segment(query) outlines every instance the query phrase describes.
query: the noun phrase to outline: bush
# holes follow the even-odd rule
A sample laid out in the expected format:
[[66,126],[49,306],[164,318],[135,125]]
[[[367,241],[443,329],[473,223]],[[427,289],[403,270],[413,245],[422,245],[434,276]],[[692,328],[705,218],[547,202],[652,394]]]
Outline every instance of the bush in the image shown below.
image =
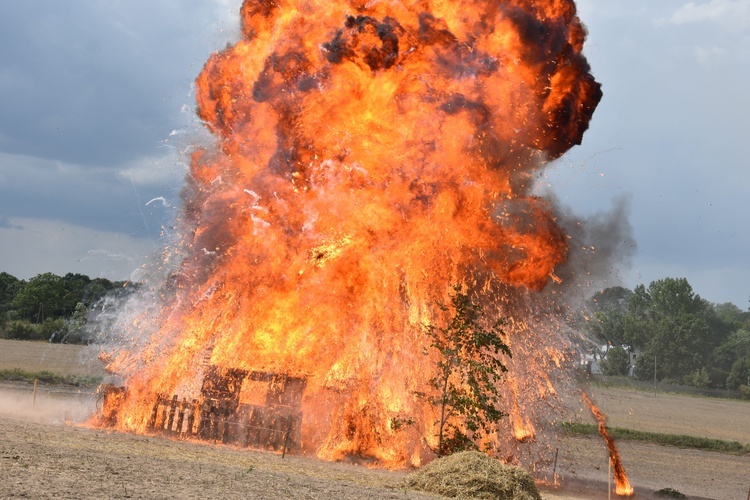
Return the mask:
[[660,496],[674,498],[679,498],[681,499],[686,498],[686,495],[682,493],[677,490],[670,487],[671,488],[664,488],[655,492],[655,495]]
[[728,389],[738,389],[740,385],[750,385],[750,355],[736,360],[733,364],[726,383]]
[[603,373],[610,376],[625,376],[629,375],[630,362],[629,355],[626,350],[621,347],[614,347],[609,349],[604,360],[602,361],[601,366]]
[[712,368],[709,373],[710,377],[710,388],[725,388],[727,380],[730,372],[716,368]]
[[711,383],[711,379],[708,371],[704,368],[683,377],[683,384],[701,388],[707,388]]
[[23,340],[46,340],[47,338],[39,330],[38,326],[23,320],[17,320],[9,323],[6,331],[8,339]]

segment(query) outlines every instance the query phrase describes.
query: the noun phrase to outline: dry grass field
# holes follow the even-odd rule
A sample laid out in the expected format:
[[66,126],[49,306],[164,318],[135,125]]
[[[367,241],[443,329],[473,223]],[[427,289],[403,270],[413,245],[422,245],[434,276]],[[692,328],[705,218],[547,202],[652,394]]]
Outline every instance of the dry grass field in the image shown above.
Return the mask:
[[96,350],[85,346],[64,344],[53,344],[46,342],[37,342],[0,339],[0,370],[6,370],[18,368],[31,372],[48,371],[62,375],[74,375],[100,377],[105,374],[101,364],[96,358]]
[[[0,498],[427,498],[431,496],[402,488],[405,472],[391,472],[347,464],[322,462],[311,457],[287,456],[284,460],[277,454],[154,437],[115,433],[79,426],[97,407],[93,391],[41,386],[33,407],[29,384],[0,383]],[[667,394],[654,394],[612,388],[591,390],[611,425],[647,431],[687,434],[750,443],[750,402],[736,401]],[[682,449],[639,442],[621,441],[618,445],[638,499],[654,498],[653,491],[670,486],[694,498],[746,499],[750,485],[750,456]],[[597,437],[573,436],[562,438],[557,472],[563,476],[566,488],[542,492],[545,499],[556,500],[606,498],[607,455],[603,441]],[[0,344],[0,369],[19,367],[29,371],[50,370],[65,374],[92,375],[92,364],[81,363],[80,347],[5,341]],[[587,410],[581,410],[580,421],[592,422]]]
[[644,392],[630,389],[610,388],[598,388],[592,390],[596,402],[606,413],[608,417],[607,423],[612,426],[650,432],[670,434],[679,434],[738,442],[750,446],[750,400],[734,400],[673,394]]

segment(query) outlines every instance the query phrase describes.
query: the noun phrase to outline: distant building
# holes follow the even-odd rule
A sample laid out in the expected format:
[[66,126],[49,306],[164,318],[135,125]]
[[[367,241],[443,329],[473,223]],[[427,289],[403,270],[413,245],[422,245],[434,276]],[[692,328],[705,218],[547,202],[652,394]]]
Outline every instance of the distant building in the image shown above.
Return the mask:
[[[598,345],[595,348],[581,356],[581,367],[590,374],[595,375],[602,375],[601,363],[606,357],[609,350],[615,346],[609,343]],[[630,345],[624,344],[620,346],[629,354],[629,361],[628,376],[634,376],[634,369],[638,358],[642,355],[641,351],[636,349]]]

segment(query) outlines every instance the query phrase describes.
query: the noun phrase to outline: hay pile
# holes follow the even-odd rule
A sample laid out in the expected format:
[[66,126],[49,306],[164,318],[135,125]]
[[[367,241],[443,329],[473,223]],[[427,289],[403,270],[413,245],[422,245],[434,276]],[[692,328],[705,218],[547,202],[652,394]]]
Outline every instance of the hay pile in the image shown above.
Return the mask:
[[479,452],[470,451],[455,454],[435,460],[406,479],[406,484],[409,488],[453,498],[527,500],[542,500],[539,492],[531,476],[522,468],[506,465]]

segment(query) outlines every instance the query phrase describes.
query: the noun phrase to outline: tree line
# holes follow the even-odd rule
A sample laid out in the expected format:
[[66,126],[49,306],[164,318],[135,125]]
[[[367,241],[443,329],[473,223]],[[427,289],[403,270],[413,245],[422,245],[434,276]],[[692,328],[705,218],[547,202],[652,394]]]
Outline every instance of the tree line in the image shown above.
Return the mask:
[[128,293],[136,288],[137,284],[124,281],[111,281],[105,278],[91,278],[83,274],[71,273],[61,276],[49,272],[36,275],[28,280],[19,279],[6,272],[0,272],[0,337],[5,338],[25,340],[46,340],[65,343],[83,343],[87,342],[85,325],[88,312],[106,295]]
[[[573,326],[598,343],[613,346],[600,365],[606,375],[627,375],[632,372],[637,379],[745,391],[750,397],[750,311],[744,311],[732,303],[714,304],[698,296],[685,278],[664,278],[631,290],[623,287],[607,288],[593,295],[574,316]],[[139,284],[71,273],[61,276],[50,273],[39,274],[28,280],[19,279],[6,272],[0,272],[0,337],[27,340],[49,340],[53,342],[86,343],[86,318],[92,308],[106,295],[129,293],[137,289]]]
[[646,285],[637,285],[633,291],[622,287],[607,288],[594,295],[586,304],[578,317],[577,326],[600,343],[615,346],[607,351],[606,357],[600,365],[606,375],[628,375],[633,357],[633,374],[637,379],[701,387],[738,390],[750,397],[750,311],[744,311],[732,303],[714,304],[698,296],[685,278],[665,278]]

